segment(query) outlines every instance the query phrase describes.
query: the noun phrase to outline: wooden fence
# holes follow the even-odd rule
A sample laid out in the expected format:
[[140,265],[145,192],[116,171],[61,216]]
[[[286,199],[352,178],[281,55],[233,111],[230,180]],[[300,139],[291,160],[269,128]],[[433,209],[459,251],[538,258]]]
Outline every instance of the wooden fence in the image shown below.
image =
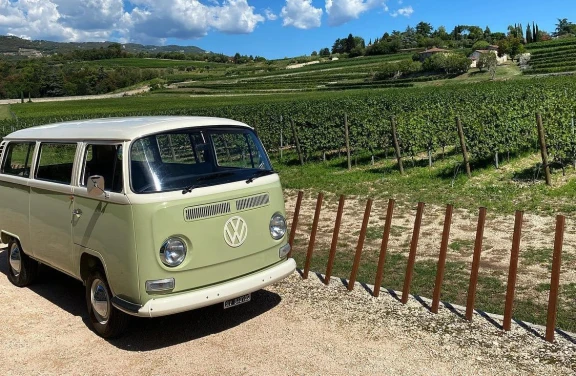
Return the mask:
[[[554,340],[557,312],[562,250],[565,226],[565,217],[559,214],[556,218],[556,225],[547,321],[545,339],[550,342]],[[521,234],[522,230],[523,212],[516,211],[508,278],[503,324],[502,329],[508,332],[511,328]],[[485,222],[487,212],[486,208],[480,208],[478,218],[466,308],[466,319],[472,322],[475,303]],[[434,291],[430,312],[438,313],[451,226],[453,210],[453,205],[447,205],[438,260]],[[406,304],[409,298],[423,214],[425,203],[419,202],[410,245],[410,248],[402,292],[401,303]],[[395,201],[390,198],[388,205],[374,285],[373,296],[378,297],[380,292],[389,240],[394,209]],[[347,287],[349,291],[353,291],[360,263],[368,224],[373,203],[372,199],[368,199],[366,205],[353,263]],[[332,272],[339,235],[345,201],[346,197],[340,196],[324,280],[325,285],[329,283]],[[316,202],[316,207],[307,249],[304,269],[302,275],[304,279],[308,278],[312,259],[314,251],[322,204],[324,197],[323,193],[319,193]],[[289,242],[293,250],[303,197],[303,192],[299,191],[290,231]]]

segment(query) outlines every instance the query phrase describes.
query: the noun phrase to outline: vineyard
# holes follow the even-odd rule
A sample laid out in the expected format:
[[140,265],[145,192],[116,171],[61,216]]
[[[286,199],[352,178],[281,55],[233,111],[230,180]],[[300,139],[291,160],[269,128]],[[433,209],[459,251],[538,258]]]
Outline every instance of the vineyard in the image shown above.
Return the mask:
[[530,69],[526,70],[524,74],[542,74],[551,73],[572,72],[576,72],[576,38],[567,38],[554,41],[541,42],[528,45],[527,48],[531,55],[529,63]]
[[168,96],[114,99],[91,102],[90,107],[84,102],[22,104],[11,107],[19,120],[5,120],[0,123],[0,130],[5,134],[13,129],[57,121],[82,118],[132,115],[203,115],[233,118],[255,126],[268,149],[278,150],[282,133],[284,145],[294,145],[290,120],[294,122],[305,159],[342,149],[345,145],[343,124],[344,114],[348,115],[352,150],[373,152],[387,150],[392,146],[390,117],[395,115],[400,146],[405,157],[414,157],[419,153],[442,149],[459,144],[454,118],[461,117],[469,152],[474,159],[496,158],[505,154],[538,149],[534,113],[542,113],[546,130],[547,142],[552,160],[561,164],[576,158],[576,138],[572,121],[576,108],[576,80],[561,78],[547,78],[527,81],[491,82],[460,86],[350,91],[345,93],[310,93],[295,95],[218,98],[191,98]]

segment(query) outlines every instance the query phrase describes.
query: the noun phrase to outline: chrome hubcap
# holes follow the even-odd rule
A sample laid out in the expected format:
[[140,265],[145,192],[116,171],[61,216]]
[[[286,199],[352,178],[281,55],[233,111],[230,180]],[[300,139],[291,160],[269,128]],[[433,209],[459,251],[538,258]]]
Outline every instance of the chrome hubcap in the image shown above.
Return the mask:
[[18,276],[20,274],[21,270],[21,253],[19,245],[15,243],[12,244],[10,251],[10,255],[9,260],[10,266],[14,275],[14,276]]
[[95,317],[101,323],[106,323],[109,317],[110,307],[110,302],[107,290],[104,282],[99,279],[95,279],[92,284],[91,289],[91,303]]

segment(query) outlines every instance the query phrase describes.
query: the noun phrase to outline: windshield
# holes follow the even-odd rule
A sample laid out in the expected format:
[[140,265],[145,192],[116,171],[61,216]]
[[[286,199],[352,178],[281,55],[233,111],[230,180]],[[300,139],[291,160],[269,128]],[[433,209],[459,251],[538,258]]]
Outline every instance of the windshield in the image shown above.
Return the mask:
[[136,193],[150,193],[192,189],[199,186],[209,186],[250,179],[272,171],[269,160],[258,138],[251,129],[239,128],[206,127],[206,128],[183,129],[144,137],[133,142],[130,150],[131,172],[131,188]]

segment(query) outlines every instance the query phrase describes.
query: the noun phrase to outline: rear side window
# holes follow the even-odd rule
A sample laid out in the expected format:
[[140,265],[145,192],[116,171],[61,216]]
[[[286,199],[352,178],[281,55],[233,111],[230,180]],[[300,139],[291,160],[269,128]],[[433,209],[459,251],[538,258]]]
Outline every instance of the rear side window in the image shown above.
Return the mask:
[[1,173],[4,174],[18,176],[27,178],[30,177],[30,167],[32,156],[34,149],[34,143],[10,143],[7,148],[4,160],[2,164]]
[[77,144],[51,143],[42,143],[40,147],[38,166],[35,179],[48,181],[67,185],[71,184],[73,166]]

